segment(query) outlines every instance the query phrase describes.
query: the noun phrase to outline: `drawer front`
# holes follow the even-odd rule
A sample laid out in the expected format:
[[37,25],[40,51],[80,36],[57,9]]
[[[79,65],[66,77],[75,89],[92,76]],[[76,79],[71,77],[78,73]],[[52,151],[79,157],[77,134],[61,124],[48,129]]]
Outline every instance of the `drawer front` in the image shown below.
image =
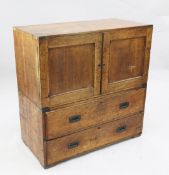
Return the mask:
[[119,117],[123,117],[127,115],[141,111],[144,109],[145,94],[145,90],[146,89],[142,88],[138,90],[133,90],[123,94],[115,96],[110,96],[110,95],[104,98],[89,103],[77,105],[75,106],[63,108],[46,114],[46,139],[51,139],[66,135],[92,126],[110,121]]
[[88,152],[112,143],[115,142],[132,137],[133,137],[141,133],[142,129],[142,123],[143,115],[141,112],[130,117],[128,117],[104,124],[79,132],[63,137],[49,141],[46,143],[47,153],[47,165],[51,165],[70,158],[79,155],[83,153]]

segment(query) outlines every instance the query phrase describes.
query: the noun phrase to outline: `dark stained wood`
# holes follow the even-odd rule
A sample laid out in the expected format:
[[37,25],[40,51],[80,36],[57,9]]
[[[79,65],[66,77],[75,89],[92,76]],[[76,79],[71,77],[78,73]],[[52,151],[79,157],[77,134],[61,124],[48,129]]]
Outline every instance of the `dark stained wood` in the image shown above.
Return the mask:
[[127,28],[143,26],[147,26],[147,25],[136,22],[123,20],[119,19],[104,19],[102,20],[88,21],[70,22],[63,23],[47,24],[37,25],[25,26],[15,27],[18,29],[30,34],[31,35],[37,38],[40,37],[50,36],[63,35],[69,34],[86,33],[98,31],[99,32],[115,29]]
[[[51,139],[70,134],[76,131],[82,130],[98,124],[104,123],[115,119],[124,117],[130,114],[136,113],[144,110],[145,93],[145,89],[141,88],[143,89],[134,90],[129,92],[114,96],[112,95],[108,95],[103,98],[95,100],[91,102],[83,104],[79,104],[72,106],[70,106],[56,110],[51,112],[47,112],[46,117],[45,115],[46,121],[46,137],[47,139]],[[70,123],[69,121],[70,117],[74,116],[78,116],[76,115],[80,116],[80,120],[79,121]],[[125,102],[129,102],[129,106],[125,108],[120,109],[119,105]]]
[[[109,144],[119,141],[122,139],[133,137],[141,133],[142,129],[142,118],[143,120],[142,114],[138,114],[133,116],[105,124],[101,125],[76,133],[60,138],[50,141],[49,140],[46,144],[47,148],[47,165],[50,165],[70,158],[95,149],[103,146]],[[77,146],[72,148],[68,147],[68,145],[74,144],[75,146],[75,142],[79,144]]]

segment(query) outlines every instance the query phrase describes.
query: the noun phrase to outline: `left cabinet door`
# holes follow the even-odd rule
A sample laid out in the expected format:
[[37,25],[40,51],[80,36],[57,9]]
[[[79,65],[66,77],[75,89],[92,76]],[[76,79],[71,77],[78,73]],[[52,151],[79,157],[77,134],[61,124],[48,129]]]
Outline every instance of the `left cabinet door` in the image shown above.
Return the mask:
[[82,100],[100,94],[101,62],[102,37],[101,34],[94,33],[92,34],[83,34],[75,35],[40,38],[40,51],[39,55],[40,59],[40,66],[41,86],[42,102],[42,106],[47,107],[53,107]]

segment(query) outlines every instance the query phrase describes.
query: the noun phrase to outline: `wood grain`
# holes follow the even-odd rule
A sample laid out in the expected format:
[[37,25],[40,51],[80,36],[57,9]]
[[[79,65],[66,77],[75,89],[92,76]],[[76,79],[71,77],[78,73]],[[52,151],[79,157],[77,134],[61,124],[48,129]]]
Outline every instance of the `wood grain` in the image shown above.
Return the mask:
[[[48,63],[49,65],[48,60],[48,39],[46,38],[44,38],[39,40],[39,67],[40,75],[40,79],[41,87],[40,85],[41,91],[41,96],[42,98],[43,99],[49,96],[49,70]],[[45,102],[45,105],[49,106],[48,102],[49,104],[48,99],[46,104]],[[43,100],[42,101],[42,105],[44,108],[45,106],[43,106],[44,105]]]
[[108,82],[110,83],[118,81],[120,81],[131,78],[138,77],[143,75],[144,58],[145,52],[145,38],[143,37],[139,37],[141,38],[137,38],[111,41],[110,46],[110,54],[109,63]]
[[[47,165],[50,165],[68,159],[72,157],[77,156],[87,151],[88,152],[92,150],[103,146],[109,144],[111,144],[118,141],[122,139],[133,137],[141,133],[142,129],[142,118],[143,120],[142,114],[138,114],[133,116],[119,120],[105,124],[101,125],[76,133],[60,138],[50,141],[46,142],[47,148]],[[77,146],[72,148],[68,148],[70,144],[72,144],[76,143],[78,142]],[[121,130],[119,129],[122,128]]]
[[141,86],[141,84],[146,83],[147,79],[147,75],[148,69],[147,69],[149,57],[147,56],[147,52],[150,52],[150,49],[146,49],[147,47],[147,43],[151,43],[149,34],[150,36],[153,33],[147,31],[152,31],[152,27],[151,26],[147,27],[143,27],[132,29],[123,29],[109,32],[105,32],[104,36],[103,47],[103,62],[104,66],[102,70],[102,93],[118,92],[124,90]]
[[[65,36],[59,37],[47,38],[48,45],[46,45],[45,50],[42,46],[41,53],[46,52],[42,56],[42,61],[40,56],[40,62],[46,67],[42,67],[41,71],[43,76],[42,81],[42,87],[46,85],[49,88],[46,88],[45,95],[43,93],[42,96],[48,99],[48,106],[50,107],[57,106],[62,104],[63,105],[67,103],[71,103],[77,101],[84,100],[95,95],[99,95],[100,93],[101,66],[97,66],[101,64],[101,57],[102,35],[97,33],[90,34],[71,36]],[[44,39],[40,39],[40,43],[44,44]]]
[[118,19],[105,19],[101,20],[85,21],[74,22],[60,23],[51,24],[33,25],[29,26],[25,26],[15,27],[37,38],[39,37],[63,35],[72,34],[83,33],[96,32],[96,31],[100,32],[115,29],[127,28],[143,26],[147,26],[149,25],[139,23],[137,22],[129,21]]
[[[144,110],[145,93],[145,89],[141,88],[143,89],[134,90],[129,92],[114,96],[112,95],[108,95],[101,99],[98,99],[89,103],[82,104],[78,104],[76,105],[58,109],[54,111],[48,112],[47,112],[45,116],[46,126],[46,139],[51,139],[59,137],[88,128],[95,125],[103,123],[120,118],[124,117],[130,114],[136,113]],[[69,119],[74,116],[80,116],[80,120],[70,123]],[[124,102],[128,102],[129,106],[125,108],[121,109],[120,109],[119,105]]]
[[91,33],[87,34],[49,37],[41,38],[37,40],[31,37],[29,33],[16,28],[14,31],[16,61],[18,80],[18,87],[21,92],[41,108],[46,107],[55,108],[62,105],[69,104],[78,101],[85,100],[92,97],[98,96],[103,93],[116,92],[137,87],[141,87],[143,83],[146,83],[148,75],[148,69],[151,44],[152,26],[139,26],[141,27],[127,28],[105,31],[102,33]]
[[142,128],[144,111],[150,54],[153,26],[127,21],[115,19],[110,19],[106,20],[101,20],[63,23],[42,25],[27,26],[14,28],[14,39],[17,77],[19,97],[20,119],[22,139],[35,155],[43,166],[47,167],[60,162],[122,140],[137,136],[142,133]]
[[38,49],[38,41],[32,38],[28,35],[21,31],[15,30],[14,31],[14,42],[15,48],[16,68],[18,85],[18,90],[22,92],[22,94],[29,98],[30,99],[35,103],[40,106],[41,106],[41,102],[40,85],[40,75],[39,68]]
[[24,142],[31,150],[38,159],[43,166],[45,165],[45,155],[44,153],[45,149],[43,144],[44,130],[43,119],[43,115],[41,111],[26,97],[21,93],[19,93],[19,100],[20,114],[20,118],[21,130],[22,138]]
[[72,46],[68,47],[54,48],[49,50],[49,65],[50,69],[49,73],[50,81],[50,95],[54,95],[79,89],[86,88],[93,88],[94,86],[94,72],[95,46],[94,44],[88,44],[84,45]]

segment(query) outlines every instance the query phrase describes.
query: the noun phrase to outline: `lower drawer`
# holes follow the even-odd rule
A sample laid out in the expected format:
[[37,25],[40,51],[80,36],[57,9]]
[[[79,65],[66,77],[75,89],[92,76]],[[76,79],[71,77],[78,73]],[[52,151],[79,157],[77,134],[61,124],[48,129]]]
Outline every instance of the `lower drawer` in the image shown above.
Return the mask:
[[132,137],[133,137],[141,133],[142,129],[142,125],[143,113],[139,113],[132,116],[121,119],[111,122],[104,124],[88,129],[66,136],[46,142],[47,166],[51,165],[79,155],[96,149],[115,142]]

